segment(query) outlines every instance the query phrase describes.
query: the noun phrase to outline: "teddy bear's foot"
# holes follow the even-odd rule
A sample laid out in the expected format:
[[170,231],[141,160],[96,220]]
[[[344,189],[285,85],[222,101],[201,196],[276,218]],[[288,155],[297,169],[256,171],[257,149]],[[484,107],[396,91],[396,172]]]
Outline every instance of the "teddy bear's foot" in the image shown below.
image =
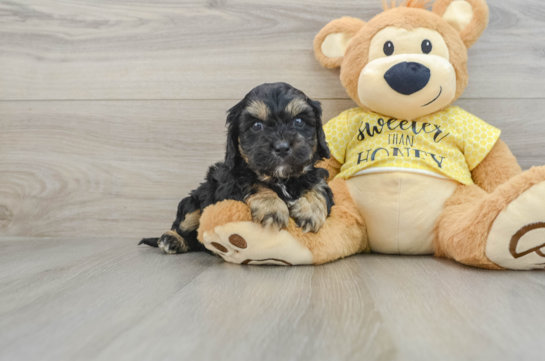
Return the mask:
[[206,248],[222,257],[225,261],[238,264],[266,265],[280,265],[285,266],[313,264],[313,256],[310,250],[297,241],[292,235],[285,230],[277,232],[266,229],[253,222],[234,222],[223,225],[217,226],[211,231],[204,232],[203,237],[204,244]]
[[516,270],[545,269],[545,181],[532,186],[513,201],[498,215],[493,224],[486,243],[486,255],[489,260],[504,268]]

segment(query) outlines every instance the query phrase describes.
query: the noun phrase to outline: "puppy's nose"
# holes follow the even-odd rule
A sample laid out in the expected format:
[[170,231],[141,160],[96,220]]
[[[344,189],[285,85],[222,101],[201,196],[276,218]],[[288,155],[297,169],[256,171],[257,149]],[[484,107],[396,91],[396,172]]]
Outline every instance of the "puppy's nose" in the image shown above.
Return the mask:
[[286,157],[290,152],[290,146],[289,142],[283,141],[279,141],[274,144],[274,150],[276,154],[277,155],[281,157]]
[[431,75],[430,69],[423,65],[415,62],[404,62],[396,65],[389,69],[384,76],[385,80],[393,90],[404,95],[411,95],[423,89],[429,82]]

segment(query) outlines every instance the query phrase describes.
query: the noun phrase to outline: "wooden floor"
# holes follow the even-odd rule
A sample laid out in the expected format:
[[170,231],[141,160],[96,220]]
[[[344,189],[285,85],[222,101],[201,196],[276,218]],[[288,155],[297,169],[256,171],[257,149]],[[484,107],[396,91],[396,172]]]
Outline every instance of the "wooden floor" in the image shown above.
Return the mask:
[[[255,86],[265,82],[286,81],[323,103],[325,121],[354,105],[340,84],[338,71],[322,69],[313,56],[312,41],[317,32],[332,19],[348,15],[368,20],[382,10],[380,0],[0,0],[0,361],[56,360],[337,360],[543,360],[545,356],[545,272],[493,272],[468,268],[448,261],[424,257],[357,256],[325,266],[292,268],[233,266],[206,254],[166,256],[153,249],[135,246],[140,237],[159,235],[171,226],[178,201],[201,182],[207,166],[222,158],[225,141],[225,112]],[[490,0],[490,27],[469,53],[470,85],[456,104],[503,130],[502,136],[525,169],[545,163],[545,6],[541,0]]]
[[232,265],[208,254],[164,255],[155,249],[135,246],[135,239],[86,238],[74,240],[24,238],[0,240],[0,361],[41,360],[397,360],[542,360],[545,353],[545,280],[543,272],[502,272],[472,269],[448,261],[425,257],[360,255],[319,267],[265,267]]

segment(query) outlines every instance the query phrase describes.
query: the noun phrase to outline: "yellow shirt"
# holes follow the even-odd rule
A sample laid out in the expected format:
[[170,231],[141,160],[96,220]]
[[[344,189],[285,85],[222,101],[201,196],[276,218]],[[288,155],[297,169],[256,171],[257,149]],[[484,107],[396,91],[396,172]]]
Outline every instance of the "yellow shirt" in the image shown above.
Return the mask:
[[499,138],[501,131],[458,107],[452,106],[442,111],[410,121],[403,121],[364,111],[360,108],[354,108],[346,111],[328,122],[324,127],[328,143],[332,154],[342,165],[341,172],[337,177],[347,179],[354,175],[370,173],[394,171],[406,171],[453,179],[464,184],[473,184],[470,172],[485,158]]

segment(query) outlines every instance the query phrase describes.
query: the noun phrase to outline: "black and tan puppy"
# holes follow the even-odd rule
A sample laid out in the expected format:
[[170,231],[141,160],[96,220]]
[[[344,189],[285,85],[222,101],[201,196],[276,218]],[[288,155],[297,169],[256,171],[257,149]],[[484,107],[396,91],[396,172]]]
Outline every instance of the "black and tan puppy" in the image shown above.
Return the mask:
[[225,160],[210,167],[205,182],[179,203],[176,219],[171,229],[159,238],[143,239],[140,243],[159,247],[165,252],[171,254],[205,250],[204,246],[196,239],[200,216],[205,207],[224,200],[236,200],[246,202],[251,209],[253,220],[263,225],[278,230],[287,227],[290,216],[306,232],[317,232],[325,222],[333,204],[333,195],[326,182],[328,171],[314,166],[319,160],[331,157],[322,128],[320,103],[309,99],[304,93],[285,83],[262,84],[255,88],[240,102],[229,110],[227,119],[228,133]]

